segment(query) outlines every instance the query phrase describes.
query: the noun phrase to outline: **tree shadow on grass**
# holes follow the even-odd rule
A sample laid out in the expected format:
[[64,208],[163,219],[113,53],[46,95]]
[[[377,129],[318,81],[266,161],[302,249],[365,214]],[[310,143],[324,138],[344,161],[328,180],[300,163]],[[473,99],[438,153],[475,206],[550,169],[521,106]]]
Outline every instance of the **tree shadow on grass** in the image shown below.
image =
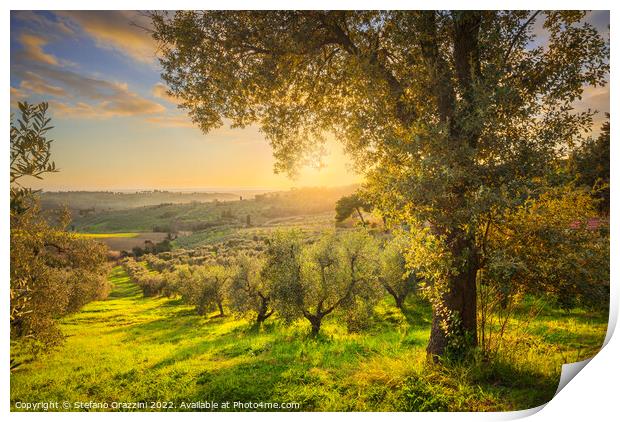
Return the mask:
[[284,400],[279,393],[279,386],[282,382],[284,374],[289,370],[290,364],[283,362],[274,362],[268,359],[258,359],[251,362],[243,363],[220,369],[202,371],[195,380],[196,387],[191,396],[183,399],[190,401],[212,401],[220,403],[229,402],[231,407],[225,410],[236,411],[267,411],[271,409],[259,408],[243,408],[235,407],[234,402],[248,403],[267,402],[280,402]]
[[206,319],[193,313],[189,313],[185,310],[180,310],[171,314],[144,322],[134,324],[128,327],[119,327],[111,333],[117,332],[125,334],[127,338],[134,339],[139,338],[141,343],[151,343],[155,344],[176,343],[183,340],[190,339],[194,336],[199,336],[212,335],[215,327],[211,327]]
[[[299,354],[297,341],[282,348],[277,348],[278,338],[270,334],[251,332],[244,324],[222,333],[218,332],[216,327],[215,334],[204,331],[192,341],[190,336],[189,341],[160,357],[155,363],[144,369],[148,372],[167,378],[179,370],[183,371],[198,365],[203,367],[201,371],[183,380],[184,386],[180,392],[170,388],[168,394],[177,395],[174,399],[178,402],[209,401],[223,402],[228,401],[256,402],[265,401],[273,401],[273,396],[282,374],[290,368]],[[169,341],[170,337],[182,336],[186,341],[189,333],[183,324],[173,329],[162,329],[166,324],[166,320],[146,323],[132,329],[130,335],[139,337],[146,342],[158,342]],[[129,379],[122,382],[135,382],[136,373],[128,373]],[[204,409],[185,409],[189,410],[206,410]],[[229,409],[233,410],[250,410],[248,409]]]
[[459,363],[444,362],[440,364],[429,364],[408,376],[402,381],[398,397],[394,402],[398,404],[394,411],[511,411],[530,409],[546,403],[552,399],[559,380],[556,376],[545,375],[505,361],[483,362],[464,361]]
[[487,363],[480,363],[472,372],[472,384],[479,386],[482,390],[495,391],[502,397],[509,401],[513,410],[521,410],[536,407],[548,402],[552,399],[557,388],[559,380],[559,371],[556,376],[542,373],[503,359]]
[[411,296],[406,302],[402,313],[410,326],[421,328],[430,328],[432,315],[431,306],[428,302],[416,296]]

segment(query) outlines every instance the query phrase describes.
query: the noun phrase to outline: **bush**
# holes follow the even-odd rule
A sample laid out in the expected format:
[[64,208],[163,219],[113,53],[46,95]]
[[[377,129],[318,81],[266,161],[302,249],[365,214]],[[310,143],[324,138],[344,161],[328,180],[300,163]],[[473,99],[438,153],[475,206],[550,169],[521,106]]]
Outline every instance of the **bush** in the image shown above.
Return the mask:
[[139,286],[143,292],[143,297],[150,297],[157,296],[163,293],[166,286],[165,281],[160,273],[148,271],[145,266],[135,261],[134,259],[128,258],[123,263],[124,268],[133,282]]

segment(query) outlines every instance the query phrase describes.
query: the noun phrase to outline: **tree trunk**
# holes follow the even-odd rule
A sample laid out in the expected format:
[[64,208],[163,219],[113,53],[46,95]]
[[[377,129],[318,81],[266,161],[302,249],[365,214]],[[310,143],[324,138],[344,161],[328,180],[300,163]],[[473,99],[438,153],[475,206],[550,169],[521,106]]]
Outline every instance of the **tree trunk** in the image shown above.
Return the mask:
[[404,297],[398,295],[394,295],[395,302],[398,309],[402,311],[404,310]]
[[[446,289],[440,301],[441,305],[433,307],[433,317],[430,340],[427,349],[428,355],[436,361],[438,357],[448,353],[460,357],[477,344],[477,313],[476,282],[477,264],[476,253],[473,240],[466,238],[462,232],[452,242],[452,254],[456,257],[466,257],[459,272],[448,279]],[[449,322],[448,317],[456,318]]]
[[[463,107],[457,108],[455,82],[440,51],[437,33],[436,13],[433,11],[421,12],[421,28],[424,36],[421,46],[428,68],[440,121],[449,126],[449,137],[458,152],[464,139],[470,148],[476,148],[480,130],[476,125],[475,108],[472,104],[475,95],[473,79],[480,76],[478,35],[481,19],[481,11],[461,11],[452,13],[454,24],[453,39],[454,43],[453,56],[457,84],[462,97]],[[443,234],[447,234],[447,239],[452,255],[458,262],[458,271],[447,280],[442,293],[433,306],[433,320],[427,352],[435,361],[438,356],[455,353],[461,356],[477,344],[476,325],[476,289],[477,255],[474,241],[462,230],[457,228],[460,222],[454,222],[451,227],[444,227]],[[453,189],[454,205],[445,211],[447,216],[456,209],[461,209],[467,205],[464,199],[468,179],[463,179],[460,183],[456,183]],[[468,160],[469,156],[461,159]]]
[[366,223],[360,210],[359,207],[355,207],[355,208],[360,219],[362,223],[363,227],[366,227]]
[[260,328],[263,322],[271,316],[273,312],[267,312],[267,311],[266,307],[265,309],[261,309],[261,310],[257,315],[255,323],[257,328]]
[[387,282],[381,281],[382,284],[388,293],[394,298],[396,307],[402,311],[403,311],[404,300],[407,294],[403,295],[399,295]]
[[321,325],[322,320],[322,316],[320,315],[311,315],[310,314],[306,315],[306,317],[311,324],[311,337],[316,337],[319,333]]
[[321,324],[321,322],[319,319],[317,322],[313,322],[312,324],[311,335],[312,337],[316,337],[319,333]]
[[220,317],[223,317],[224,316],[224,312],[222,303],[220,302],[217,303],[218,307],[220,313],[219,314]]
[[255,329],[259,329],[263,322],[273,314],[273,310],[269,311],[268,307],[269,301],[269,297],[264,295],[259,292],[258,295],[261,301],[259,309],[257,313],[255,324]]

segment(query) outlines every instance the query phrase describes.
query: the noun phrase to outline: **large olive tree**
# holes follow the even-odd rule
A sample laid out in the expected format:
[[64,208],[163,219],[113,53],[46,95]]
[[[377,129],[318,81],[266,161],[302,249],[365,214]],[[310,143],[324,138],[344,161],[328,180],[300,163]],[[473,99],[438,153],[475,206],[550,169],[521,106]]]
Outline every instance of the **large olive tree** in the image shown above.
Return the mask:
[[[437,247],[436,253],[425,253],[430,260],[437,258],[443,271],[429,271],[439,276],[430,280],[434,314],[428,354],[443,355],[454,343],[466,350],[476,344],[476,278],[481,259],[485,222],[504,209],[516,207],[532,192],[550,164],[592,124],[590,112],[576,113],[569,105],[582,94],[584,84],[602,85],[608,72],[608,45],[593,26],[584,22],[585,13],[573,11],[552,12],[504,11],[329,11],[211,12],[181,11],[174,14],[153,13],[154,37],[160,44],[164,80],[197,125],[206,132],[229,121],[236,127],[258,124],[272,146],[276,160],[275,170],[290,172],[320,151],[327,136],[335,136],[359,165],[375,208],[391,221],[415,229],[425,224],[434,238],[426,242]],[[543,29],[534,33],[535,22],[542,22]]]

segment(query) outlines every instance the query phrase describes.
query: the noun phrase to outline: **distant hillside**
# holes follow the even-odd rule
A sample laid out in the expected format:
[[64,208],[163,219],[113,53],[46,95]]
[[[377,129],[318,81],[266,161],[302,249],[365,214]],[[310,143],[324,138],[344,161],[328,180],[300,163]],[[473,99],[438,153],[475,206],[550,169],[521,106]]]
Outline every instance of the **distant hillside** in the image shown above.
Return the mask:
[[[293,189],[289,191],[255,195],[252,199],[242,199],[237,195],[227,200],[205,201],[193,200],[186,203],[173,203],[168,200],[158,204],[132,208],[116,204],[116,207],[108,210],[100,207],[95,211],[74,213],[72,225],[75,230],[83,232],[98,233],[133,232],[179,232],[195,232],[217,228],[225,228],[269,225],[284,218],[315,215],[325,213],[333,213],[338,199],[355,191],[356,185],[332,188],[309,188]],[[188,194],[182,194],[189,198],[193,198]]]
[[42,209],[53,209],[62,206],[66,206],[76,214],[84,215],[104,211],[128,209],[167,203],[172,204],[183,204],[195,202],[210,202],[214,200],[222,201],[239,200],[239,194],[223,192],[175,192],[155,190],[129,193],[93,191],[42,192],[40,196]]

